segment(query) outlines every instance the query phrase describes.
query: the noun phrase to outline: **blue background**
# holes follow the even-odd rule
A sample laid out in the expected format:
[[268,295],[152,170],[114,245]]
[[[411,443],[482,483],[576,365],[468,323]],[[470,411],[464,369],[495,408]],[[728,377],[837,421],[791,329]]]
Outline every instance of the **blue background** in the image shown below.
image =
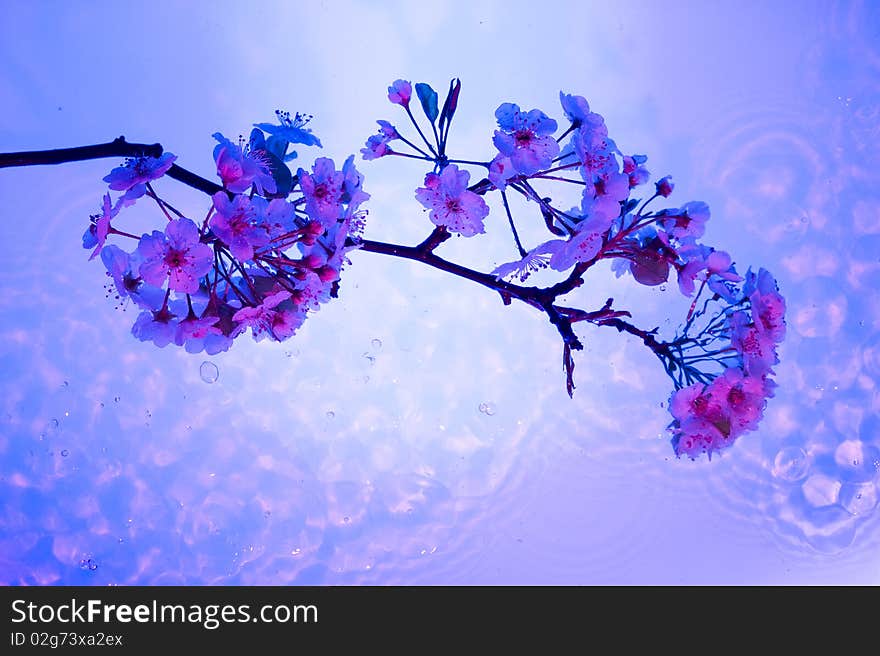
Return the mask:
[[[228,353],[210,357],[139,343],[128,333],[137,313],[105,297],[106,275],[80,246],[88,215],[97,212],[113,160],[0,171],[0,285],[0,582],[17,584],[520,583],[880,583],[878,380],[880,373],[880,192],[880,10],[875,2],[541,3],[475,1],[421,5],[406,2],[210,3],[25,2],[5,2],[0,39],[0,152],[106,142],[123,133],[130,141],[160,142],[190,170],[214,178],[211,133],[244,134],[279,108],[312,113],[324,150],[300,148],[302,166],[320,153],[340,161],[363,145],[380,117],[405,125],[384,90],[398,76],[444,89],[452,76],[464,83],[450,147],[458,158],[490,158],[495,107],[508,100],[561,119],[559,89],[586,96],[624,152],[645,153],[654,176],[674,175],[673,203],[704,199],[714,211],[703,242],[731,252],[741,271],[750,265],[773,269],[788,303],[789,333],[777,368],[779,388],[760,427],[712,462],[675,459],[664,431],[671,383],[640,342],[605,329],[581,327],[574,401],[565,394],[558,336],[541,314],[439,271],[367,253],[352,253],[339,298],[311,316],[296,337],[282,345],[241,340]],[[410,244],[425,238],[431,226],[413,196],[426,170],[415,161],[359,162],[371,195],[367,237]],[[643,326],[672,331],[689,306],[674,286],[646,289],[599,266],[568,303],[595,309],[611,294]],[[493,205],[486,236],[444,244],[439,254],[487,270],[516,257],[499,208]],[[208,199],[168,179],[157,190],[194,219],[205,215]],[[160,216],[143,201],[121,219],[135,233],[161,224]],[[206,359],[217,366],[220,378],[209,385],[198,372]],[[519,204],[520,223],[539,220],[532,208]],[[522,235],[533,245],[542,236],[538,224]]]

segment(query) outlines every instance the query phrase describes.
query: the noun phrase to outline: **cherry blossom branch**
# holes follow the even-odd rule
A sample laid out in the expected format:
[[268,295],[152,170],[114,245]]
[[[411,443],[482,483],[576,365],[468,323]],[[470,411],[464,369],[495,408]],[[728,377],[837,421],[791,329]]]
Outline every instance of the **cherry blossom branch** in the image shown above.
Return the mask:
[[[599,326],[606,325],[637,336],[660,358],[668,357],[670,346],[656,340],[652,332],[642,330],[622,320],[630,313],[610,310],[610,300],[602,310],[591,313],[555,305],[555,300],[583,284],[583,275],[592,263],[578,263],[565,280],[545,288],[523,286],[501,280],[492,275],[474,270],[437,256],[433,251],[452,236],[440,225],[418,246],[409,246],[363,239],[349,242],[364,251],[412,260],[484,286],[499,293],[505,305],[516,299],[544,312],[562,337],[567,355],[565,358],[569,393],[574,389],[571,380],[572,363],[569,350],[580,350],[584,347],[575,334],[572,325],[576,321],[587,321]],[[164,151],[160,144],[129,143],[121,136],[111,142],[71,148],[10,153],[0,153],[0,168],[47,165],[114,157],[161,156]],[[226,190],[219,185],[175,164],[165,174],[194,189],[210,195]],[[474,193],[483,194],[493,187],[487,178],[469,187]]]

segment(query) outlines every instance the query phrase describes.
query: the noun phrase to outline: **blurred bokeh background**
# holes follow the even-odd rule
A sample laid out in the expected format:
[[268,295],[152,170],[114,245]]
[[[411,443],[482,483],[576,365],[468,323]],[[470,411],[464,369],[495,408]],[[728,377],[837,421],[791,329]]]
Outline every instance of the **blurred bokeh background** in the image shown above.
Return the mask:
[[[489,159],[495,107],[508,100],[560,119],[559,90],[586,96],[624,152],[648,154],[651,173],[675,177],[674,203],[704,199],[714,211],[703,242],[731,252],[740,270],[764,265],[776,274],[789,307],[789,331],[777,369],[779,388],[760,427],[712,462],[675,459],[665,431],[671,382],[641,343],[608,329],[578,328],[587,350],[577,354],[575,399],[566,396],[559,338],[543,316],[465,281],[401,260],[354,252],[337,299],[310,317],[295,338],[280,344],[239,339],[230,352],[212,357],[140,343],[129,334],[137,312],[106,297],[104,267],[81,248],[81,236],[106,187],[101,179],[119,160],[0,171],[0,582],[7,584],[185,584],[880,583],[880,424],[877,419],[880,360],[880,6],[875,2],[491,2],[127,2],[6,1],[0,34],[0,152],[102,143],[123,133],[130,141],[160,142],[189,169],[213,179],[212,132],[241,135],[279,108],[310,113],[324,150],[300,148],[300,163],[357,152],[382,118],[403,127],[405,115],[387,101],[385,88],[398,76],[443,89],[457,75],[463,85],[450,151],[466,159]],[[431,226],[413,195],[426,170],[417,162],[385,159],[358,163],[371,195],[367,237],[414,244]],[[672,332],[689,306],[675,288],[644,288],[599,266],[568,302],[591,309],[612,295],[643,326]],[[446,243],[439,253],[487,271],[515,256],[502,214],[494,205],[485,236]],[[195,219],[205,215],[207,197],[163,179],[157,190]],[[121,219],[135,233],[162,222],[144,201]],[[521,224],[541,222],[531,206],[515,206]],[[534,245],[540,231],[523,229]]]

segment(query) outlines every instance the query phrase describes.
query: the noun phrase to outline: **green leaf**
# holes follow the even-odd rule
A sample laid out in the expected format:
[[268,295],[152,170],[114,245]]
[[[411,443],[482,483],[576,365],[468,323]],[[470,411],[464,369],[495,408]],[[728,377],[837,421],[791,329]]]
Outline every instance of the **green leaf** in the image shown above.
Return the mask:
[[432,124],[435,122],[439,114],[438,103],[438,94],[428,84],[422,83],[416,83],[415,88],[423,109],[427,117]]

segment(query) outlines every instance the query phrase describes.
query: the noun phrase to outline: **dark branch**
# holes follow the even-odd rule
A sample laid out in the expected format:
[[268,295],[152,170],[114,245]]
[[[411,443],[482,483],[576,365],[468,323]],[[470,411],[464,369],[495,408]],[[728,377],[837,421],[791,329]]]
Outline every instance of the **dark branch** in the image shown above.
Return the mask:
[[160,144],[142,144],[125,142],[125,137],[121,136],[111,142],[87,146],[39,151],[28,151],[13,153],[0,153],[0,168],[39,165],[51,165],[111,157],[132,157],[145,156],[158,157],[162,155],[163,149]]

